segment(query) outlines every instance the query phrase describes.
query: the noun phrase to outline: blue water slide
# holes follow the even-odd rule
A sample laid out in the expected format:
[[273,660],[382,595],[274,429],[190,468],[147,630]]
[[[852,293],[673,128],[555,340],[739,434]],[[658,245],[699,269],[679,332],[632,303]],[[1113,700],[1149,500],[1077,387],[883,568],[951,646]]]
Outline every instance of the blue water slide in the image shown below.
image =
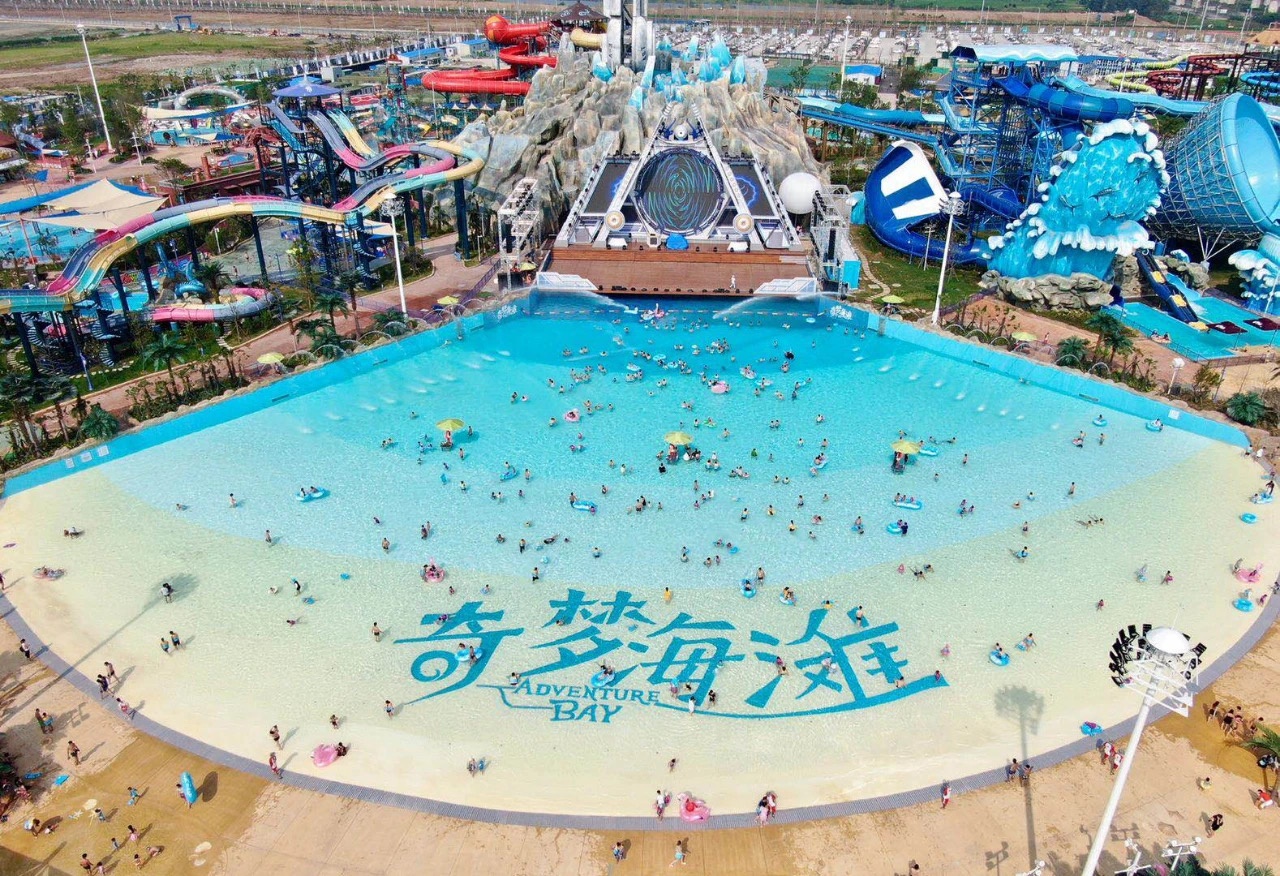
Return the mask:
[[[926,256],[931,259],[942,260],[945,241],[916,232],[913,227],[940,214],[939,205],[946,194],[920,144],[901,140],[896,142],[870,173],[865,188],[866,222],[875,237],[883,244],[911,256]],[[955,264],[985,264],[991,255],[986,246],[980,242],[952,245],[950,257]]]
[[1010,219],[1017,218],[1025,207],[1012,189],[1002,186],[987,188],[972,184],[966,184],[959,187],[958,191],[962,198],[969,204],[977,204],[997,215]]
[[[1123,99],[1130,101],[1137,107],[1158,114],[1185,117],[1196,116],[1210,106],[1209,101],[1179,100],[1148,93],[1124,93]],[[1060,87],[1081,96],[1103,98],[1115,96],[1116,92],[1090,85],[1076,76],[1071,75],[1053,80]],[[1263,86],[1263,93],[1270,97],[1280,95],[1280,74],[1247,74],[1240,78],[1248,83],[1248,76],[1272,76],[1272,86],[1276,91],[1268,91]],[[1273,126],[1280,127],[1280,106],[1265,104],[1259,104]]]
[[1094,95],[1076,93],[1036,81],[1030,81],[1018,75],[993,80],[998,86],[1015,99],[1041,110],[1058,119],[1069,121],[1096,121],[1103,122],[1132,117],[1136,109],[1134,102],[1127,97],[1108,92]]
[[1204,325],[1200,317],[1192,308],[1185,295],[1173,286],[1171,282],[1159,268],[1149,253],[1139,252],[1136,256],[1139,268],[1147,283],[1157,295],[1166,309],[1175,318],[1194,327],[1203,329]]
[[1258,71],[1244,74],[1240,78],[1245,85],[1257,89],[1259,94],[1272,98],[1280,96],[1280,72],[1268,71]]
[[268,109],[272,117],[270,121],[271,127],[278,132],[292,150],[298,153],[304,150],[299,138],[303,132],[299,126],[284,111],[275,101],[268,104]]
[[928,115],[919,112],[898,110],[873,110],[848,104],[841,104],[831,101],[810,98],[801,100],[801,112],[804,117],[855,128],[873,133],[912,141],[932,146],[936,141],[936,137],[925,132],[910,130],[909,126],[942,125],[946,119],[940,115]]

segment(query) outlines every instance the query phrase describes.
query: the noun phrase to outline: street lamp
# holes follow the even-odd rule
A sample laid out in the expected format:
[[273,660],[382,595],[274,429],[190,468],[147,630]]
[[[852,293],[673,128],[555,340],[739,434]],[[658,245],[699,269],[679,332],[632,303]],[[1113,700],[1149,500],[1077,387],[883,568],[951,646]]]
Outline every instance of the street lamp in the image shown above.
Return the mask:
[[1130,9],[1126,12],[1131,18],[1131,24],[1129,38],[1130,40],[1134,39],[1136,24],[1137,9]]
[[1177,378],[1179,371],[1186,365],[1186,361],[1180,357],[1175,357],[1172,361],[1172,374],[1167,395],[1171,394]]
[[87,42],[86,29],[83,24],[76,24],[76,30],[81,37],[93,89],[99,117],[102,125],[106,144],[108,151],[115,152],[112,143],[106,121],[101,98]]
[[848,65],[847,60],[849,29],[851,21],[851,15],[846,15],[844,19],[845,25],[842,49],[842,54],[841,79],[842,91],[847,79],[847,69]]
[[393,248],[402,319],[407,319],[408,315],[407,310],[400,255],[398,244],[398,231],[397,218],[404,213],[404,206],[398,197],[394,197],[383,203],[381,213],[391,221]]
[[958,192],[953,191],[939,204],[941,212],[946,214],[948,218],[942,261],[940,267],[936,298],[931,322],[935,326],[939,326],[941,305],[952,234],[955,217],[962,214],[964,210],[964,204]]
[[1140,630],[1133,624],[1121,630],[1111,649],[1109,666],[1115,685],[1141,693],[1142,703],[1137,714],[1126,752],[1115,779],[1115,783],[1082,871],[1082,876],[1095,876],[1101,852],[1109,837],[1112,823],[1144,729],[1153,705],[1187,717],[1194,697],[1190,689],[1196,679],[1205,649],[1203,644],[1193,645],[1185,635],[1169,627],[1152,628],[1150,624],[1143,624]]

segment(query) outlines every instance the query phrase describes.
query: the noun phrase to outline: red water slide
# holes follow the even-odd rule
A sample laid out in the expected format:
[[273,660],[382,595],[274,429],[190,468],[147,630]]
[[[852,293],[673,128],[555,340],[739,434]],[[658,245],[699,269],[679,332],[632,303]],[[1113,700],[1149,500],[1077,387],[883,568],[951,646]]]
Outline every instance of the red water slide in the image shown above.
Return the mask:
[[421,81],[424,87],[441,93],[464,94],[526,95],[531,84],[517,78],[524,68],[553,67],[557,64],[555,55],[544,54],[548,43],[547,35],[551,27],[549,22],[514,25],[498,14],[486,19],[484,27],[485,36],[492,43],[502,46],[498,56],[508,67],[504,69],[447,70],[424,74]]

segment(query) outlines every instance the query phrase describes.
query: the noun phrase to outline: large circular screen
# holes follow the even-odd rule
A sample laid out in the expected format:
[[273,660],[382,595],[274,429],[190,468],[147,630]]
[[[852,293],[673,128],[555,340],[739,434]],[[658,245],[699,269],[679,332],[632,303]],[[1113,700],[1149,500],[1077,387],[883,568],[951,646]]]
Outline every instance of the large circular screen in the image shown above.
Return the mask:
[[648,223],[665,233],[686,234],[702,230],[717,218],[723,206],[724,196],[719,173],[709,159],[693,150],[677,149],[661,153],[649,160],[641,171],[636,188],[636,201],[641,214]]

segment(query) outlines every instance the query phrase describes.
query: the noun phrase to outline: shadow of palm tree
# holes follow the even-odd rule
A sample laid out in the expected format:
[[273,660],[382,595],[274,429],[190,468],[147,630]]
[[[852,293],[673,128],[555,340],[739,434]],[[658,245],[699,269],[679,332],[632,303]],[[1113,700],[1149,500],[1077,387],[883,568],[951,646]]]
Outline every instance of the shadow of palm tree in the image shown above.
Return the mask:
[[[1029,769],[1029,738],[1037,733],[1044,713],[1045,703],[1044,697],[1036,692],[1020,685],[1008,685],[997,690],[994,699],[997,715],[1016,724],[1019,732],[1019,754],[1022,764]],[[1038,856],[1037,851],[1033,798],[1029,771],[1023,780],[1024,804],[1030,867],[1034,867]]]

